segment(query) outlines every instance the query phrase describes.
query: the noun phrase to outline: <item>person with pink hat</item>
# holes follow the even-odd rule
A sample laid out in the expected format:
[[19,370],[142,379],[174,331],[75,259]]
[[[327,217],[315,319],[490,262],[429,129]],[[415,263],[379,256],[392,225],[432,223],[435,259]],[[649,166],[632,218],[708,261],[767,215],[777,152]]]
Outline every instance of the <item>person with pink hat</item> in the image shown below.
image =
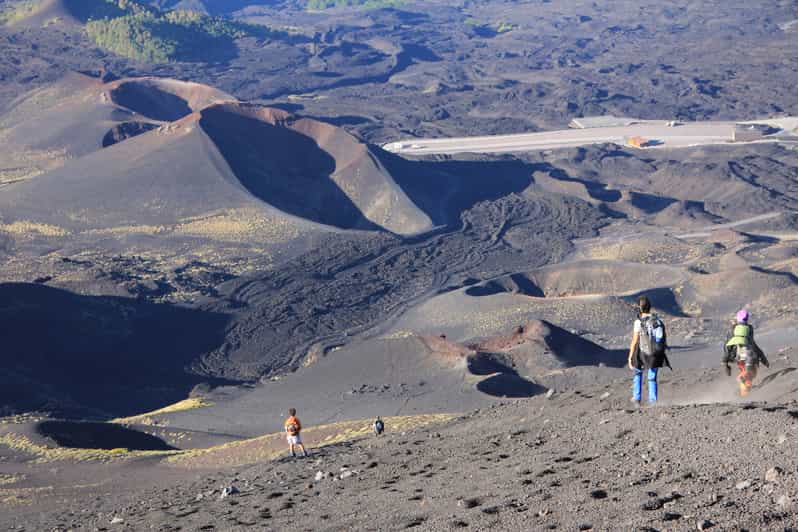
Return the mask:
[[748,395],[753,385],[755,377],[756,379],[759,362],[769,368],[769,362],[764,353],[754,340],[754,331],[753,326],[749,324],[749,314],[746,309],[742,309],[736,313],[736,320],[724,346],[724,356],[722,361],[727,375],[731,376],[731,369],[729,365],[732,361],[736,361],[738,368],[740,372],[738,376],[740,395],[744,397]]

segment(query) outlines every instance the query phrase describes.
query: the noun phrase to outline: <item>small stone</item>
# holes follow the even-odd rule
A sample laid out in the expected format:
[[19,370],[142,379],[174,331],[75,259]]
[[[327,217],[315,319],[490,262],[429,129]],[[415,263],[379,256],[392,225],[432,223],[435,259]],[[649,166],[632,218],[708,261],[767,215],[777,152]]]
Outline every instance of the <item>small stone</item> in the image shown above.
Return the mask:
[[124,523],[124,520],[122,518],[117,516],[118,517],[113,517],[110,522],[112,524],[119,524]]
[[599,398],[599,400],[604,400],[610,397],[611,395],[611,393],[609,392],[604,392]]
[[651,511],[658,510],[663,508],[663,502],[660,498],[656,498],[645,502],[641,506],[642,509],[646,511]]
[[663,516],[663,521],[673,521],[678,520],[682,518],[682,515],[678,513],[672,512],[665,512]]
[[326,473],[322,471],[318,471],[315,475],[314,479],[317,483],[318,482],[322,480],[326,477]]
[[481,501],[476,498],[470,498],[468,499],[462,499],[458,500],[458,506],[468,509],[476,507],[480,505]]
[[741,481],[736,484],[735,487],[738,490],[744,490],[749,488],[752,486],[752,482],[749,480],[744,480],[746,481]]
[[590,494],[591,497],[595,499],[605,499],[609,496],[605,490],[597,489],[598,490],[593,490]]
[[787,440],[787,438],[786,434],[782,434],[778,437],[777,442],[777,444],[782,445],[780,444],[784,444]]
[[545,397],[547,399],[551,399],[555,393],[556,393],[554,389],[550,389],[546,392]]
[[782,472],[781,468],[776,466],[771,468],[766,472],[765,477],[766,482],[770,482],[772,483],[777,481],[780,476]]
[[790,497],[786,495],[781,495],[777,500],[777,505],[781,507],[785,507],[790,506],[791,502],[791,498]]
[[195,500],[196,501],[200,501],[204,498],[204,494],[200,493],[196,495]]
[[339,476],[341,480],[351,477],[354,474],[353,471],[349,470],[344,470],[346,471],[341,472],[340,476]]
[[708,530],[708,529],[713,527],[714,525],[713,521],[707,520],[702,520],[698,522],[697,526],[697,530],[701,531]]

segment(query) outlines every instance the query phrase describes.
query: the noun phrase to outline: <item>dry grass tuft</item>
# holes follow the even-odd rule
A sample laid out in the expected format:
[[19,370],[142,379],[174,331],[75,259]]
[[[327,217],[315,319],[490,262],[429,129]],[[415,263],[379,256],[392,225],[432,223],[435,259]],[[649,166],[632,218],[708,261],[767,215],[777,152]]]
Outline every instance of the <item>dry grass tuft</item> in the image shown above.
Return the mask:
[[[225,468],[238,467],[276,459],[285,453],[285,438],[283,433],[274,433],[246,440],[232,442],[206,449],[196,449],[168,457],[167,461],[173,465],[185,468]],[[316,448],[361,439],[371,434],[371,420],[359,420],[312,427],[303,430],[303,439],[308,448]],[[387,429],[391,433],[399,433],[448,422],[455,418],[458,414],[430,414],[425,415],[388,417],[384,419]]]
[[126,460],[145,457],[164,457],[179,453],[181,451],[133,451],[126,449],[105,450],[101,449],[82,449],[50,447],[37,443],[23,435],[12,433],[0,434],[0,444],[13,450],[35,456],[34,463],[47,463],[60,461],[83,462],[108,462],[116,460]]
[[160,409],[130,417],[114,419],[110,422],[120,424],[136,424],[151,425],[158,424],[151,418],[154,416],[212,406],[213,403],[202,398],[189,398]]
[[53,225],[28,221],[16,221],[9,224],[0,224],[0,231],[4,231],[12,234],[16,236],[30,236],[34,233],[42,236],[55,238],[68,236],[71,233],[67,230],[57,226]]

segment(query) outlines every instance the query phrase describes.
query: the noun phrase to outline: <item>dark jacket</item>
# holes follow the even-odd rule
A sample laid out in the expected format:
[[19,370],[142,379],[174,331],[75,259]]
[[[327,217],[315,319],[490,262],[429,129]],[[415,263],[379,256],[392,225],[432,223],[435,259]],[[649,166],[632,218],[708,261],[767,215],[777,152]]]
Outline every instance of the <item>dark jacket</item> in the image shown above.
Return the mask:
[[[734,332],[736,326],[741,325],[736,323],[731,326],[728,334],[726,340],[723,345],[723,352],[722,363],[725,364],[736,362],[737,354],[736,345],[729,345],[729,341],[735,336]],[[747,338],[748,344],[754,352],[755,356],[753,363],[755,365],[762,363],[769,367],[769,361],[762,350],[754,340],[754,329],[752,325],[746,324],[748,328],[748,334]]]

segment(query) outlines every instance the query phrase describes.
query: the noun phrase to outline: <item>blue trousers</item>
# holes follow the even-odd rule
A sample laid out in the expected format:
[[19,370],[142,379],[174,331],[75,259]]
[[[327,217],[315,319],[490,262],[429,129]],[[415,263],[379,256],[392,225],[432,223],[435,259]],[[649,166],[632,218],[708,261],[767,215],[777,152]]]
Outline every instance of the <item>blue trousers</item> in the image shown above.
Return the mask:
[[[656,403],[658,397],[657,378],[657,374],[658,368],[651,368],[647,370],[648,390],[648,399],[649,403]],[[632,388],[633,392],[633,400],[640,401],[642,397],[643,375],[644,371],[641,369],[635,369]]]

